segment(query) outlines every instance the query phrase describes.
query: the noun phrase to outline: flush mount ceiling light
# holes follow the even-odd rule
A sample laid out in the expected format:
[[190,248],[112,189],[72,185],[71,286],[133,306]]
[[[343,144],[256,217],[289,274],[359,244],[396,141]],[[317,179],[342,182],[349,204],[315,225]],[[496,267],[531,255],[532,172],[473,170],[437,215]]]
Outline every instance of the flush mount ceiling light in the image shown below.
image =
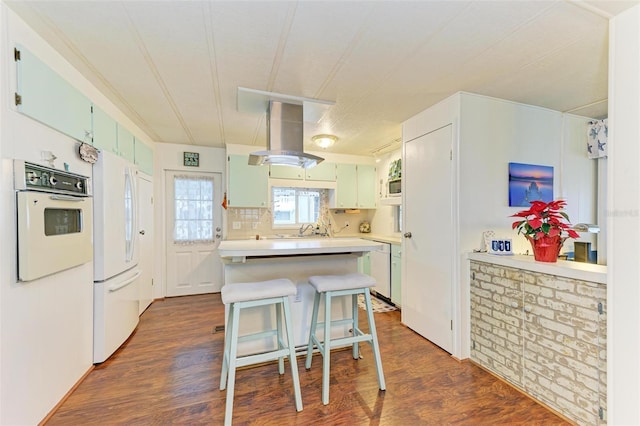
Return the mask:
[[336,136],[332,135],[325,134],[321,134],[312,137],[312,141],[318,146],[324,149],[331,147],[337,140],[338,139]]

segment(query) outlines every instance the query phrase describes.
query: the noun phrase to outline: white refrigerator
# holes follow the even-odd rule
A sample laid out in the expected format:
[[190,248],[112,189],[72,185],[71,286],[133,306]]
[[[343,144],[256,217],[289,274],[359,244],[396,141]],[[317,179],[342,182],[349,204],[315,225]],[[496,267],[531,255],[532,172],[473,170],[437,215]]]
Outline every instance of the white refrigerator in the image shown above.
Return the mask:
[[103,151],[94,165],[93,173],[94,195],[94,356],[94,363],[101,363],[114,353],[127,339],[137,326],[139,319],[138,301],[139,297],[138,238],[137,226],[136,167],[124,159],[108,152]]

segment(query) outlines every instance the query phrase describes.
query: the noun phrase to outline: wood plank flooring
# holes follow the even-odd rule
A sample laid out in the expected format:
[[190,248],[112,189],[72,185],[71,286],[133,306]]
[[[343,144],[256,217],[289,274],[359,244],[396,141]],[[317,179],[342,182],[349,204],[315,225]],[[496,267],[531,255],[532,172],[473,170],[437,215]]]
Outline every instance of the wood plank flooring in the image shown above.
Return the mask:
[[[303,357],[298,358],[304,410],[296,413],[289,367],[283,376],[278,376],[276,363],[239,370],[237,375],[233,421],[237,425],[451,425],[565,425],[564,420],[469,362],[459,362],[400,323],[400,312],[375,313],[387,388],[386,392],[378,391],[375,367],[369,344],[362,345],[363,360],[352,360],[350,350],[332,352],[330,402],[326,407],[321,402],[321,361],[318,355],[309,371],[305,370]],[[219,425],[223,423],[225,394],[218,389],[224,333],[214,329],[224,323],[224,307],[218,294],[172,298],[154,302],[142,316],[137,331],[110,359],[95,368],[48,421],[46,425],[166,425],[170,424]]]

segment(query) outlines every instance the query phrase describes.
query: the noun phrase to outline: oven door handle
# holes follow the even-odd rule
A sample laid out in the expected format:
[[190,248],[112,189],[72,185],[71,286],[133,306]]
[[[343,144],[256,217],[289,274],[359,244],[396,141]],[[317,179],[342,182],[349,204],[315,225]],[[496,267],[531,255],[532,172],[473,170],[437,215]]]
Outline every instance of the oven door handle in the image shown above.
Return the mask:
[[111,286],[110,285],[108,289],[110,292],[114,292],[130,284],[140,277],[141,273],[141,271],[137,271],[135,275],[131,278],[127,280],[116,285]]
[[52,200],[64,201],[79,202],[83,202],[85,198],[81,197],[70,196],[60,195],[51,195],[50,198]]

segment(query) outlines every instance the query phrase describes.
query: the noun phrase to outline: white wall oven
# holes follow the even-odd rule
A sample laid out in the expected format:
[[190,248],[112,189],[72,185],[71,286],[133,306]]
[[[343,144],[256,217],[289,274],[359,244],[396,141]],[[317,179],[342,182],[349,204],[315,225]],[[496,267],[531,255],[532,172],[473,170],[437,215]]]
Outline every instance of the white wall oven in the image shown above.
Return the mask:
[[19,160],[14,160],[14,177],[16,193],[18,260],[18,280],[29,281],[92,261],[93,257],[92,229],[93,213],[90,178],[81,175]]

